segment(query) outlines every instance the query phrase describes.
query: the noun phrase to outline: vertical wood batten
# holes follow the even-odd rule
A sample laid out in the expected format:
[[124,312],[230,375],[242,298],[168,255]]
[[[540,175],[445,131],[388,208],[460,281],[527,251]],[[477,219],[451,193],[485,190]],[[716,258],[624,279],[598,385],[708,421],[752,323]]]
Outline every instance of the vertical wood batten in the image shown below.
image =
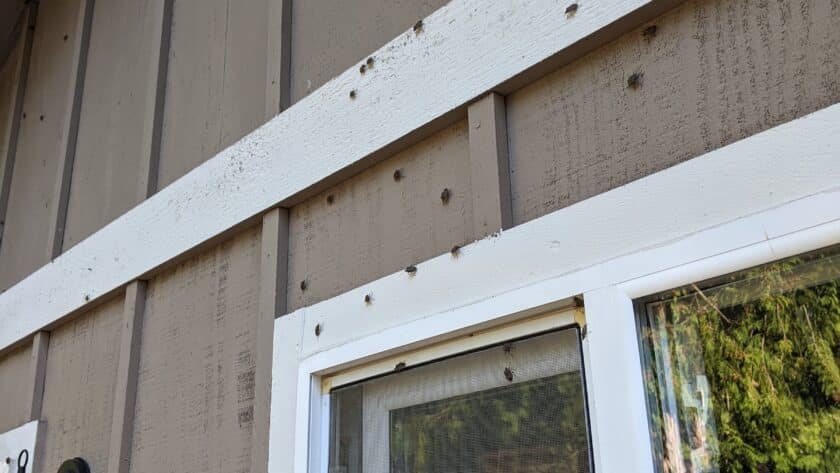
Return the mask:
[[0,171],[0,245],[2,245],[3,233],[5,226],[5,220],[14,168],[21,117],[26,86],[38,8],[38,3],[29,3],[27,7],[26,16],[22,33],[23,49],[15,73],[15,92],[12,106],[9,111],[9,129],[5,131],[8,137],[7,149],[5,157],[1,157],[3,161]]
[[286,313],[286,298],[288,267],[289,213],[287,208],[275,208],[264,215],[262,226],[259,303],[259,316],[257,334],[256,363],[254,401],[254,429],[251,447],[251,471],[258,473],[268,471],[269,427],[275,317]]
[[39,331],[34,335],[31,353],[30,370],[30,392],[31,398],[29,404],[30,411],[28,416],[29,420],[40,420],[42,411],[44,390],[46,373],[46,365],[48,353],[50,333],[45,331]]
[[51,260],[60,255],[62,251],[72,173],[75,156],[80,116],[84,87],[84,82],[90,37],[94,0],[83,0],[77,21],[78,25],[77,29],[80,33],[74,49],[74,56],[71,76],[70,115],[67,125],[62,132],[61,141],[61,149],[63,153],[54,185],[54,204],[51,211],[47,260]]
[[469,134],[469,149],[473,198],[473,212],[474,234],[476,238],[481,238],[498,230],[512,227],[512,214],[505,100],[503,96],[496,93],[490,93],[468,106]]
[[171,39],[172,16],[174,0],[165,0],[159,24],[160,30],[152,32],[159,40],[156,66],[150,69],[150,79],[155,85],[150,91],[147,100],[153,103],[147,110],[149,115],[144,121],[145,126],[142,144],[144,148],[142,155],[144,159],[143,165],[144,169],[140,176],[138,201],[142,201],[154,194],[157,190],[164,110]]
[[266,84],[266,120],[270,119],[289,107],[291,87],[290,83],[291,75],[291,8],[292,0],[275,0],[269,2],[268,10],[268,62]]
[[142,329],[147,285],[146,281],[134,281],[127,286],[125,295],[119,357],[115,390],[107,473],[129,473],[133,432]]

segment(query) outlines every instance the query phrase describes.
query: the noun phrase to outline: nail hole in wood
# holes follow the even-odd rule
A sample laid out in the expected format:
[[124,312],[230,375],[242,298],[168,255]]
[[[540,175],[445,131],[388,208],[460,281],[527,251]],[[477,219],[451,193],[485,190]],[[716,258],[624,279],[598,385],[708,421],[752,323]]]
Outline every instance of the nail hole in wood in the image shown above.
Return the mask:
[[374,65],[374,58],[371,56],[372,57],[368,57],[366,61],[366,64],[368,68],[372,68]]
[[364,298],[365,303],[367,304],[371,304],[373,299],[371,294],[366,294]]
[[417,34],[419,34],[423,29],[424,24],[422,19],[416,22],[413,27],[413,31]]
[[577,3],[573,3],[566,7],[565,13],[567,17],[572,16],[578,11],[579,6]]
[[322,328],[320,324],[316,324],[315,329],[314,329],[316,337],[320,336],[321,332],[322,332]]
[[349,93],[349,97],[352,99],[355,99],[357,94],[355,90],[351,90]]
[[326,196],[326,202],[328,205],[332,205],[334,203],[335,199],[334,195],[332,194],[330,194]]
[[657,25],[650,25],[643,30],[642,34],[643,38],[650,40],[651,39],[656,36],[658,28]]
[[460,254],[461,248],[462,247],[458,245],[454,245],[450,251],[451,255],[456,257]]
[[406,367],[406,366],[405,362],[400,362],[395,365],[394,371],[397,372],[404,370]]
[[305,279],[300,282],[300,287],[301,291],[306,291],[308,287],[308,283]]
[[393,176],[394,181],[400,182],[399,181],[402,179],[403,175],[401,169],[398,169],[394,171]]
[[359,70],[361,74],[364,74],[366,71],[366,65],[364,64],[362,64]]
[[416,266],[412,265],[409,266],[405,268],[405,272],[413,276],[415,273],[416,275],[417,270]]

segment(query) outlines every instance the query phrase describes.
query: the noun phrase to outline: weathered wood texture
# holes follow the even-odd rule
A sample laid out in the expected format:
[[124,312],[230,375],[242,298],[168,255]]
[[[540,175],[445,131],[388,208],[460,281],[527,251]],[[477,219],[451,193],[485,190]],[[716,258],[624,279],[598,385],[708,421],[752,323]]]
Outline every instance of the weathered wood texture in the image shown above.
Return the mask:
[[155,109],[158,102],[158,80],[159,60],[166,21],[166,0],[111,0],[95,2],[94,7],[82,105],[80,112],[77,144],[70,190],[63,246],[65,251],[147,197],[150,171],[157,173],[154,152]]
[[53,250],[54,216],[58,213],[60,184],[64,172],[63,168],[75,94],[76,70],[82,39],[84,8],[87,0],[45,0],[40,3],[37,24],[34,35],[20,126],[15,163],[10,191],[3,242],[0,248],[0,291],[4,290],[50,260]]
[[42,415],[43,399],[46,375],[46,365],[49,347],[50,332],[44,331],[40,331],[33,336],[28,379],[25,381],[29,388],[28,392],[30,398],[28,403],[29,407],[28,420],[40,420]]
[[361,63],[370,54],[449,1],[447,0],[422,0],[400,1],[362,0],[341,1],[337,0],[297,0],[292,5],[291,72],[291,101],[296,102],[357,62]]
[[196,257],[160,274],[149,281],[143,325],[131,459],[131,471],[154,471],[165,465],[181,471],[200,472],[249,472],[253,423],[256,334],[259,302],[260,228],[256,227]]
[[257,323],[256,338],[254,387],[254,424],[251,451],[251,472],[258,473],[266,471],[268,465],[269,447],[269,425],[270,409],[275,317],[286,313],[286,302],[288,267],[289,211],[285,208],[275,208],[265,214],[262,221],[259,293],[259,314]]
[[[656,35],[643,36],[644,26],[535,83],[507,97],[514,223],[519,224],[837,102],[840,98],[840,6],[837,1],[768,1],[694,0],[648,24],[657,26]],[[642,74],[639,87],[628,87],[628,77],[636,72]]]
[[268,45],[267,52],[266,105],[265,119],[270,119],[290,106],[291,52],[291,8],[293,0],[269,0],[267,17],[269,22],[267,31]]
[[17,133],[20,122],[20,117],[19,103],[22,98],[21,90],[22,84],[21,77],[22,69],[26,62],[25,40],[22,36],[15,41],[15,45],[4,63],[0,64],[0,245],[2,245],[2,238],[9,192],[14,165]]
[[29,382],[31,350],[31,343],[13,351],[0,358],[0,398],[2,402],[0,406],[0,432],[4,432],[20,425],[28,421],[29,409],[27,405],[30,401],[31,388]]
[[106,472],[111,426],[113,399],[120,347],[120,337],[124,296],[120,295],[102,305],[53,330],[50,335],[42,413],[45,426],[42,447],[38,453],[39,473],[56,472],[62,461],[80,455],[88,462],[94,472]]
[[233,1],[229,0],[176,0],[174,4],[163,125],[158,184],[159,189],[169,184],[254,129],[265,121],[268,36],[268,0]]
[[142,326],[146,297],[147,281],[133,281],[126,289],[122,318],[119,360],[115,385],[111,434],[108,458],[108,473],[128,473],[130,469],[130,459],[135,413],[137,380],[138,376]]
[[474,235],[479,238],[512,226],[509,159],[505,101],[504,97],[495,93],[490,93],[469,106],[468,110],[469,130],[469,150],[473,199],[473,211]]
[[[466,120],[456,124],[350,179],[295,206],[290,214],[290,247],[288,299],[289,310],[312,304],[429,258],[449,251],[454,246],[474,241],[471,177]],[[450,195],[447,204],[442,202],[441,193],[448,188]],[[401,176],[398,181],[394,175],[398,170]]]

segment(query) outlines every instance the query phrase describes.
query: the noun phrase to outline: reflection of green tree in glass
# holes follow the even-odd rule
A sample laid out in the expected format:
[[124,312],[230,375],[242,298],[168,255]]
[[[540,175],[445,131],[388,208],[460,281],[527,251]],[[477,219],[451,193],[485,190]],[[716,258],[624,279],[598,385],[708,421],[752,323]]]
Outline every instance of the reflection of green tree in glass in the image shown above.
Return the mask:
[[588,447],[580,372],[573,372],[536,380],[523,382],[489,390],[391,411],[390,430],[391,471],[416,473],[463,472],[588,472]]
[[646,383],[651,397],[655,455],[662,460],[661,471],[677,473],[699,471],[754,472],[840,472],[840,273],[840,256],[826,258],[790,259],[737,276],[729,283],[703,292],[697,286],[675,293],[669,301],[649,304],[649,325],[645,331],[646,342],[653,350],[647,353]]

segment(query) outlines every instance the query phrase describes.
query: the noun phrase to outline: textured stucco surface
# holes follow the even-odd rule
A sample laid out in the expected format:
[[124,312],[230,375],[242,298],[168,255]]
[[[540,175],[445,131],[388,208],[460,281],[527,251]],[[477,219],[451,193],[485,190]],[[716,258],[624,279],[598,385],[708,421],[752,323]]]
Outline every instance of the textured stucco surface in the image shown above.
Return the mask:
[[[507,97],[513,215],[516,225],[837,102],[840,98],[840,1],[773,1],[694,0]],[[641,86],[628,89],[628,76],[641,72]],[[647,25],[657,25],[656,36],[645,38],[642,33]]]

